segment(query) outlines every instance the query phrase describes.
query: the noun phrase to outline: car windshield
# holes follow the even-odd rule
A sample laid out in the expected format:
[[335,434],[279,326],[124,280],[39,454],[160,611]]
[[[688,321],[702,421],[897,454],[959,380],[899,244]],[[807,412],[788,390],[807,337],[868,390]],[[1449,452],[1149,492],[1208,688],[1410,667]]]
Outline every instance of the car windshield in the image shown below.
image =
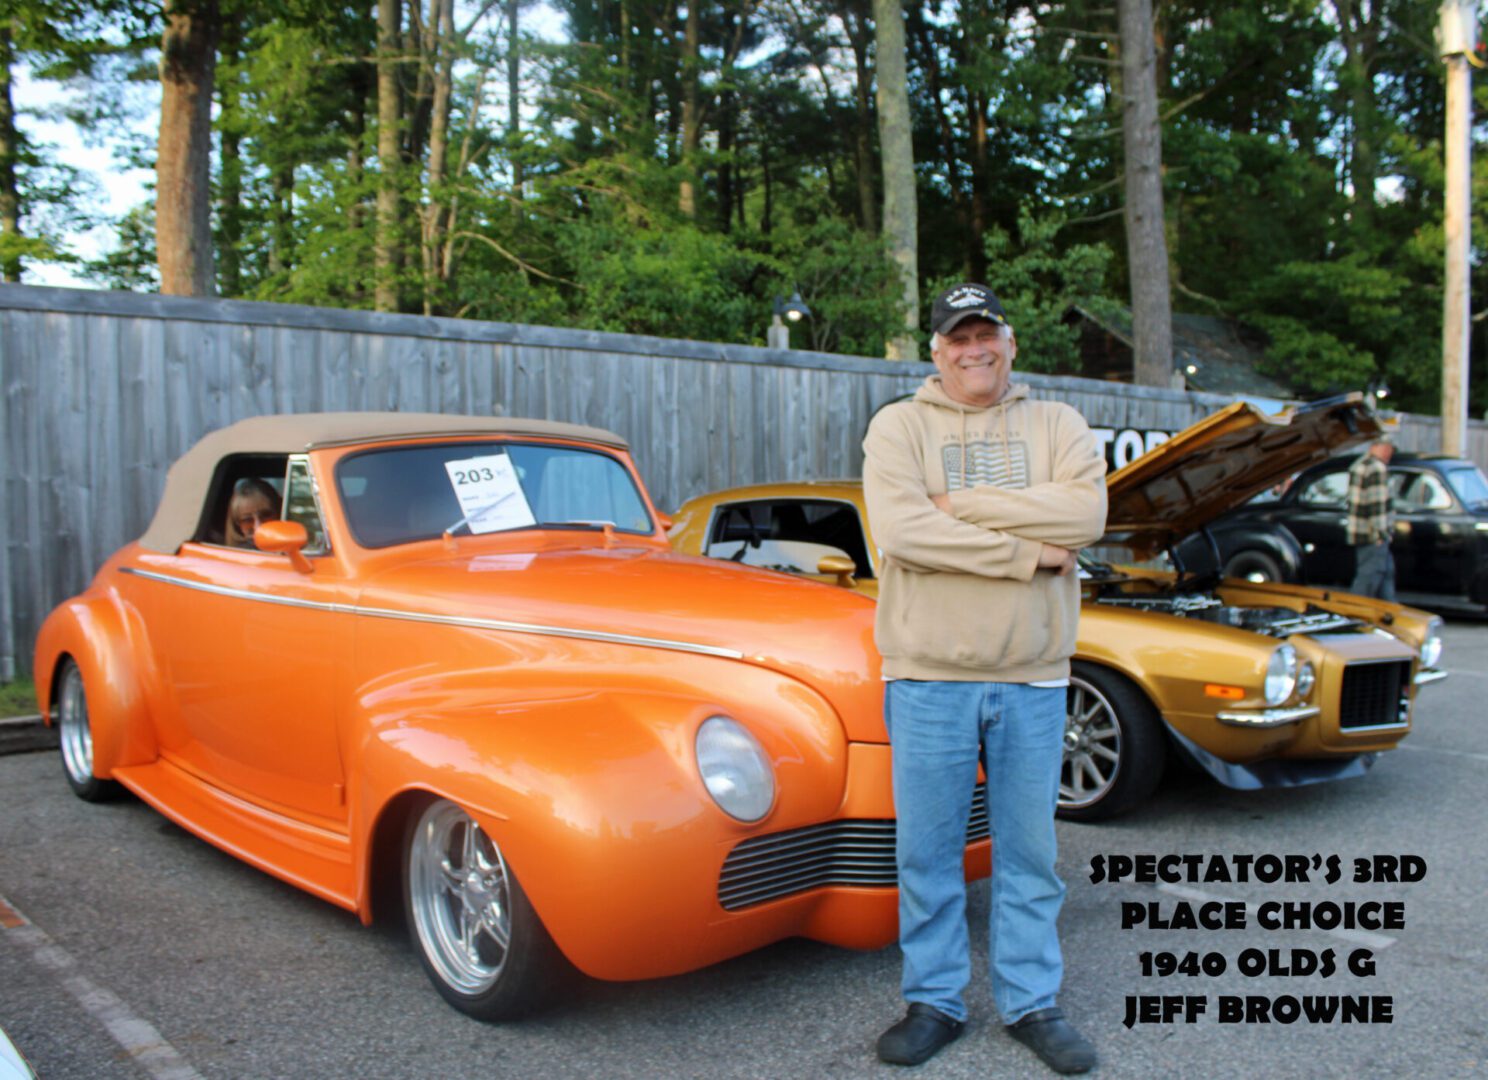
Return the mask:
[[502,532],[528,528],[601,528],[608,524],[623,532],[649,534],[654,528],[643,499],[627,468],[616,458],[601,451],[540,444],[466,441],[457,443],[376,449],[347,456],[337,467],[337,485],[353,535],[361,546],[376,548],[442,536]]
[[1459,498],[1466,506],[1476,509],[1488,506],[1488,480],[1480,469],[1470,464],[1445,471],[1447,481]]

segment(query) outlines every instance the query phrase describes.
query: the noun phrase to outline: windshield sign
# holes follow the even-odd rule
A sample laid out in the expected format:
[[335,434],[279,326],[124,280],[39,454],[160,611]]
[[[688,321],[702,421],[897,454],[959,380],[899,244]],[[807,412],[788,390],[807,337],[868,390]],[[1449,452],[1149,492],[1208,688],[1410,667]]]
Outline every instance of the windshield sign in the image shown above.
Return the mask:
[[472,535],[535,528],[601,528],[607,524],[622,532],[650,534],[654,527],[639,490],[621,462],[604,452],[538,444],[479,442],[411,446],[366,451],[344,458],[337,468],[337,484],[350,527],[360,545],[375,548],[450,535]]

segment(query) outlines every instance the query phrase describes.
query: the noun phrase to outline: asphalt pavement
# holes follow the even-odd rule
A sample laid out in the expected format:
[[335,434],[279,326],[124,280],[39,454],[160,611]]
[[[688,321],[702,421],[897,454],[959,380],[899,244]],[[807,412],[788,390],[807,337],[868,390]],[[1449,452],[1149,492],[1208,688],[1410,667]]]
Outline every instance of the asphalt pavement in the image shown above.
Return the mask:
[[[876,1062],[875,1037],[900,1014],[897,949],[862,953],[793,940],[684,977],[629,984],[583,983],[558,1009],[520,1024],[482,1025],[453,1012],[432,990],[398,931],[363,928],[354,917],[250,868],[176,827],[135,799],[89,806],[70,795],[55,749],[0,755],[0,1023],[45,1080],[116,1078],[423,1077],[1034,1077],[1048,1074],[996,1021],[985,978],[986,889],[975,888],[970,913],[977,964],[967,1032],[929,1064],[909,1071]],[[1488,1075],[1488,947],[1480,924],[1488,877],[1482,776],[1488,769],[1488,623],[1448,623],[1445,682],[1424,689],[1411,736],[1362,779],[1281,791],[1234,793],[1190,773],[1170,776],[1151,803],[1106,825],[1060,824],[1061,870],[1070,888],[1061,922],[1066,962],[1064,1010],[1098,1045],[1101,1077],[1431,1078]],[[1122,855],[1190,855],[1188,862],[1156,865],[1176,881],[1091,881],[1092,866]],[[1374,856],[1401,857],[1419,881],[1354,881],[1357,858],[1373,873],[1391,867]],[[1302,856],[1291,868],[1306,881],[1255,881],[1272,866],[1259,855]],[[1236,929],[1151,929],[1183,923],[1185,908],[1196,919],[1239,915]],[[1272,930],[1260,924],[1268,914],[1336,925]],[[1306,1017],[1334,1004],[1332,1022]],[[1329,856],[1338,856],[1336,880],[1327,881]]]

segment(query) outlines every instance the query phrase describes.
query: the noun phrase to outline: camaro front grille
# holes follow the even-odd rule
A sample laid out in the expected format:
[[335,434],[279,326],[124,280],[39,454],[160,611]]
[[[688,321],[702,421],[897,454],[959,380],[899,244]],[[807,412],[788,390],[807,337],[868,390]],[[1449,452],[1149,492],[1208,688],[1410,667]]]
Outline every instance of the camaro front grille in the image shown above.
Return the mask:
[[1408,660],[1397,661],[1354,663],[1345,668],[1340,699],[1339,725],[1342,730],[1358,729],[1405,723],[1408,719],[1411,664]]
[[[748,839],[736,846],[726,858],[719,880],[718,895],[722,908],[734,910],[830,885],[893,887],[897,881],[895,854],[896,822],[892,819],[844,819]],[[967,844],[989,837],[984,784],[975,787],[967,833]]]

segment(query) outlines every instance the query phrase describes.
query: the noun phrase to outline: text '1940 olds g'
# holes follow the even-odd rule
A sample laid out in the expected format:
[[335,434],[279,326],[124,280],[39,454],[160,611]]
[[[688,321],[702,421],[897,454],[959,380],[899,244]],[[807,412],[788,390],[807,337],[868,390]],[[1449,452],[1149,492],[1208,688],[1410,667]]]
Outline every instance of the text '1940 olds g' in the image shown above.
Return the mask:
[[[535,421],[410,414],[329,414],[251,418],[205,437],[171,468],[159,510],[145,535],[108,560],[85,593],[58,606],[39,633],[34,667],[41,708],[59,726],[66,777],[79,797],[98,801],[125,788],[201,838],[368,921],[405,913],[426,972],[451,1004],[479,1018],[513,1017],[549,1001],[573,968],[606,980],[650,978],[694,969],[796,934],[853,947],[880,947],[896,937],[894,828],[871,600],[849,591],[674,552],[621,438],[595,429]],[[986,816],[975,817],[968,837],[967,874],[987,874]]]
[[[1073,820],[1098,820],[1127,809],[1154,791],[1169,751],[1184,755],[1226,786],[1249,789],[1358,776],[1408,734],[1418,686],[1440,679],[1441,620],[1412,608],[1328,590],[1114,566],[1082,553],[1083,601],[1070,685],[1059,815]],[[1110,476],[1106,544],[1143,559],[1171,548],[1230,508],[1329,454],[1379,435],[1379,422],[1354,395],[1274,417],[1239,402],[1199,422]],[[679,507],[671,536],[677,549],[847,585],[866,596],[877,596],[878,553],[868,527],[860,481],[846,480],[759,485],[702,495]]]

